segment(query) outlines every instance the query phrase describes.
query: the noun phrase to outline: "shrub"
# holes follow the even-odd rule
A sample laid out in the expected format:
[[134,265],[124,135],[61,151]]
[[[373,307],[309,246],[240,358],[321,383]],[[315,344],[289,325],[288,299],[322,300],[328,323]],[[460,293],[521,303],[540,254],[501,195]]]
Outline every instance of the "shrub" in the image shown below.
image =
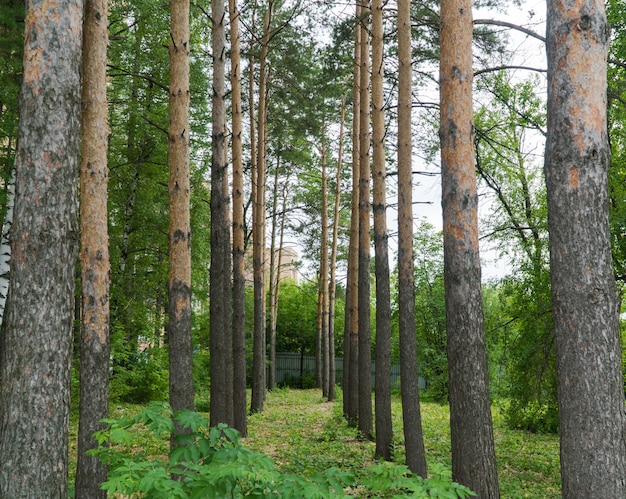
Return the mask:
[[[412,474],[407,467],[391,463],[380,463],[355,471],[344,471],[333,467],[306,477],[281,472],[270,457],[242,446],[237,431],[224,425],[208,428],[206,418],[196,412],[182,411],[173,414],[167,403],[153,403],[133,418],[106,419],[107,428],[94,434],[100,447],[92,452],[109,465],[109,478],[101,487],[113,495],[151,498],[209,498],[213,497],[300,498],[329,498],[350,497],[349,492],[357,492],[360,497],[415,497],[464,498],[474,495],[469,489],[451,482],[445,474],[439,472],[432,479],[423,479]],[[191,432],[177,437],[178,446],[165,457],[154,445],[155,441],[166,442],[174,426],[174,420]]]

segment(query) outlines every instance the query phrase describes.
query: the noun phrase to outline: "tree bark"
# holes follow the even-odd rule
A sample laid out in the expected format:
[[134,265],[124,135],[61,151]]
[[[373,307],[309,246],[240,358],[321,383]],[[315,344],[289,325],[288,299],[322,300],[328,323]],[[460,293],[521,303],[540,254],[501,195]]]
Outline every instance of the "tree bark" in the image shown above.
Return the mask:
[[391,302],[389,272],[388,239],[386,216],[386,181],[383,76],[383,9],[382,0],[372,0],[372,126],[373,148],[373,201],[376,291],[376,336],[375,407],[375,432],[376,444],[375,457],[389,461],[393,458],[393,435],[391,401]]
[[354,54],[352,104],[352,163],[351,218],[349,243],[345,316],[344,333],[344,382],[343,386],[344,412],[346,418],[350,424],[356,424],[358,413],[358,284],[359,208],[359,140],[360,132],[359,128],[360,92],[360,48],[361,30],[358,21],[361,9],[360,0],[356,0],[355,10],[356,16]]
[[322,189],[321,210],[321,226],[320,273],[319,286],[320,284],[321,312],[320,316],[321,322],[321,333],[323,350],[322,367],[322,390],[323,396],[327,398],[329,390],[330,366],[329,319],[329,311],[328,288],[329,284],[328,221],[328,205],[327,182],[327,163],[326,127],[324,123],[322,127],[321,178]]
[[107,152],[109,129],[107,121],[108,108],[106,86],[106,71],[108,36],[108,0],[86,0],[83,27],[82,148],[80,168],[80,193],[82,313],[81,320],[79,427],[75,489],[77,497],[106,498],[106,492],[99,487],[107,479],[107,467],[100,459],[86,452],[99,446],[92,435],[105,426],[99,421],[108,416],[110,343],[109,338],[109,304],[110,262],[108,242],[108,224],[107,201],[108,179]]
[[66,498],[68,486],[68,447],[72,330],[78,236],[77,196],[80,144],[80,78],[83,8],[82,0],[60,0],[53,3],[29,3],[25,23],[25,49],[20,104],[19,142],[16,166],[16,193],[12,231],[11,291],[6,314],[5,348],[2,361],[0,409],[0,496],[8,498],[35,497]]
[[417,360],[414,275],[412,171],[412,74],[410,0],[398,0],[398,57],[399,61],[398,84],[398,227],[398,273],[400,358],[403,425],[407,466],[415,473],[423,477],[427,477],[427,472],[419,397],[419,378]]
[[[342,95],[338,155],[336,175],[335,179],[336,185],[333,218],[333,223],[330,266],[329,272],[330,276],[329,289],[329,335],[330,357],[329,387],[328,400],[332,402],[335,398],[336,373],[335,362],[335,313],[336,291],[336,267],[338,244],[339,214],[341,191],[341,178],[343,159],[343,142],[345,122],[345,96]],[[344,366],[347,356],[344,347]]]
[[[189,104],[190,100],[189,79],[189,0],[170,0],[171,34],[169,48],[170,74],[169,102],[170,122],[168,149],[169,179],[169,252],[168,313],[169,390],[170,405],[175,412],[184,409],[194,410],[194,399],[192,353],[191,266],[190,189],[189,160]],[[182,428],[177,426],[172,436],[171,443],[173,448],[175,435],[182,432]]]
[[372,428],[371,353],[370,308],[370,152],[370,104],[369,83],[370,79],[369,30],[368,21],[370,9],[369,0],[361,1],[360,28],[361,32],[360,49],[360,108],[359,117],[360,121],[359,150],[359,220],[358,307],[358,353],[359,357],[358,362],[359,368],[358,429],[364,438],[372,439]]
[[244,221],[244,197],[242,130],[241,75],[239,21],[239,13],[237,7],[237,0],[229,0],[230,37],[231,43],[231,68],[232,148],[232,157],[233,183],[232,187],[233,219],[233,382],[234,386],[233,391],[234,428],[238,430],[243,437],[247,435],[246,366],[245,321],[245,244]]
[[563,497],[626,497],[626,451],[623,383],[621,367],[619,320],[620,305],[613,276],[608,213],[608,170],[610,155],[607,131],[606,63],[609,34],[604,2],[588,0],[576,4],[548,1],[547,22],[548,86],[548,126],[545,167],[547,189],[551,277],[557,360],[557,381],[562,488]]
[[210,298],[210,379],[211,383],[210,406],[210,426],[224,423],[233,426],[234,422],[233,401],[233,355],[232,330],[230,220],[228,169],[226,154],[225,66],[225,11],[224,0],[211,0],[212,16],[213,92],[212,105],[212,152],[211,175],[211,243]]
[[478,242],[477,196],[473,149],[472,72],[472,16],[470,0],[442,0],[440,14],[441,25],[440,38],[441,55],[440,72],[440,120],[444,249],[444,269],[449,369],[449,390],[453,480],[469,487],[482,498],[499,497],[488,383],[486,348],[483,321],[481,287],[481,273]]
[[274,1],[269,0],[263,24],[263,34],[261,42],[261,52],[259,64],[259,85],[257,167],[256,174],[255,199],[253,205],[253,263],[254,285],[254,325],[253,348],[252,388],[251,412],[259,412],[263,410],[266,386],[266,297],[265,274],[265,222],[266,206],[265,202],[266,136],[266,112],[267,58]]
[[274,314],[274,306],[277,301],[277,285],[279,278],[279,272],[280,260],[277,261],[277,251],[276,242],[278,207],[278,185],[280,166],[280,162],[278,159],[274,174],[274,183],[272,191],[271,219],[272,223],[270,238],[270,254],[269,277],[269,338],[268,344],[269,350],[268,355],[268,375],[267,386],[268,390],[274,390],[276,382],[276,345],[277,315]]

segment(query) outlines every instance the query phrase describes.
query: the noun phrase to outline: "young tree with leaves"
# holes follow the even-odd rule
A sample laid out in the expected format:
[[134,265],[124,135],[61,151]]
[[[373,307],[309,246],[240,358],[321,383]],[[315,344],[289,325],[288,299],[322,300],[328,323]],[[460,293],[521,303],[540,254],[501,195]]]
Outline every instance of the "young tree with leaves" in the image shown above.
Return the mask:
[[109,336],[109,293],[110,265],[108,241],[107,199],[108,185],[107,146],[109,131],[107,120],[108,109],[106,72],[108,37],[108,0],[86,0],[83,27],[82,146],[80,168],[81,275],[82,293],[81,341],[80,354],[80,393],[77,466],[75,488],[76,494],[80,497],[106,498],[106,492],[99,487],[107,479],[107,467],[98,457],[89,455],[88,451],[98,446],[93,434],[105,426],[99,421],[108,416],[110,343]]
[[547,192],[553,313],[556,343],[562,492],[564,497],[626,497],[626,448],[623,382],[621,367],[619,324],[620,305],[614,280],[609,229],[607,173],[610,157],[607,129],[606,65],[609,33],[604,2],[591,0],[571,5],[549,0],[547,16],[548,92],[548,129],[545,165]]
[[447,345],[449,372],[449,390],[453,480],[471,488],[482,498],[498,498],[499,494],[488,383],[486,344],[483,323],[481,284],[481,272],[478,243],[477,196],[473,148],[474,144],[472,98],[472,39],[473,29],[471,0],[442,0],[440,14],[440,123],[444,249],[444,274],[445,284]]
[[80,79],[83,9],[82,1],[60,1],[53,4],[29,2],[25,22],[23,80],[20,95],[20,116],[16,176],[16,195],[12,230],[11,293],[6,313],[1,366],[0,429],[0,496],[9,498],[28,497],[68,497],[68,451],[71,369],[72,327],[74,312],[75,270],[78,247],[77,179],[80,148]]

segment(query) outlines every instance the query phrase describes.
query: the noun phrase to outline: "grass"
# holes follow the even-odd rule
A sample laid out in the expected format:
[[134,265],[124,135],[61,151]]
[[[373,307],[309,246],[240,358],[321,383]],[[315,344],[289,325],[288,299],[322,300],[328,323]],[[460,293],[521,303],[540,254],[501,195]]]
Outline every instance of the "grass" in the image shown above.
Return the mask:
[[[324,400],[319,390],[278,389],[268,393],[264,411],[249,417],[249,433],[242,443],[246,446],[269,455],[283,472],[306,476],[334,466],[345,470],[358,469],[373,463],[374,443],[357,438],[356,429],[348,425],[342,416],[341,398],[331,404]],[[559,456],[558,439],[555,435],[543,435],[508,429],[498,410],[494,408],[494,428],[501,494],[502,498],[560,498]],[[450,469],[449,407],[424,401],[421,406],[424,436],[428,465],[432,469]],[[404,451],[400,397],[393,397],[395,461],[404,463]],[[142,451],[152,455],[166,455],[169,442],[155,440],[146,444]],[[113,405],[110,416],[115,418],[133,415],[141,410],[143,406]],[[75,428],[73,428],[70,455],[75,456]]]
[[[307,474],[332,466],[337,466],[343,469],[361,467],[372,463],[375,446],[373,442],[363,441],[356,438],[356,429],[349,427],[343,417],[341,399],[331,404],[325,401],[318,390],[297,390],[281,389],[269,393],[264,412],[249,417],[249,434],[244,443],[251,448],[269,454],[281,468],[292,473]],[[557,436],[531,433],[507,428],[498,410],[494,407],[494,429],[501,494],[502,498],[559,498],[561,494],[559,468],[559,449]],[[450,452],[449,406],[422,401],[421,408],[425,446],[429,466],[451,468]],[[404,442],[402,428],[401,406],[399,396],[393,396],[393,421],[394,427],[395,461],[404,463]]]

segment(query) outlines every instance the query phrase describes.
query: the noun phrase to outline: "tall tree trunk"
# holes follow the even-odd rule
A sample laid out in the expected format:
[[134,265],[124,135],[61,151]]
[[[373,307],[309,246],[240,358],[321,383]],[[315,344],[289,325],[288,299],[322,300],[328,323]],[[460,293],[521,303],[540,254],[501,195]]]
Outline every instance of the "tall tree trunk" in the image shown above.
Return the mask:
[[232,183],[233,223],[233,382],[234,386],[233,391],[234,428],[238,430],[242,436],[247,436],[246,366],[245,321],[245,244],[244,221],[244,187],[243,170],[241,76],[239,14],[237,7],[237,0],[229,0],[230,37],[231,43],[231,74],[230,78],[231,86],[232,130],[232,159],[233,179]]
[[[337,167],[335,180],[336,184],[333,218],[332,239],[330,265],[329,272],[330,276],[329,289],[329,345],[330,349],[329,353],[330,357],[329,386],[328,401],[335,401],[336,366],[335,368],[335,313],[336,291],[336,268],[338,245],[339,213],[341,193],[341,178],[343,158],[343,144],[345,121],[345,96],[342,96]],[[344,366],[347,356],[344,350]]]
[[251,412],[262,412],[265,398],[266,380],[266,297],[265,274],[265,219],[266,209],[265,204],[266,134],[266,115],[267,57],[274,0],[269,0],[264,20],[259,67],[258,139],[255,196],[253,215],[253,263],[254,285],[254,325]]
[[[169,391],[170,405],[174,411],[185,409],[193,410],[194,404],[192,353],[191,272],[190,185],[189,162],[189,104],[190,100],[189,79],[189,0],[170,0],[171,33],[169,48],[170,74],[169,101],[170,127],[168,135],[169,193],[169,256],[168,309]],[[174,436],[183,431],[177,426],[172,436],[171,445],[175,445]]]
[[77,196],[80,144],[81,89],[80,85],[83,3],[79,0],[60,0],[53,3],[29,3],[25,23],[25,46],[16,168],[16,193],[12,231],[11,292],[6,313],[5,348],[1,364],[0,430],[0,498],[39,497],[66,498],[68,488],[68,445],[70,397],[72,330],[78,236]]
[[321,164],[321,220],[320,277],[319,281],[321,304],[320,311],[322,346],[322,393],[324,397],[328,398],[330,371],[330,351],[328,323],[329,319],[328,309],[329,305],[328,300],[329,273],[328,248],[328,205],[327,182],[327,155],[326,132],[326,125],[322,125]]
[[547,184],[551,277],[556,345],[561,469],[563,498],[626,497],[626,454],[624,402],[618,318],[620,307],[613,274],[608,213],[608,170],[610,154],[607,132],[606,64],[609,32],[603,1],[591,0],[570,4],[563,4],[550,0],[548,4],[547,19],[548,91],[548,127],[545,168]]
[[270,307],[269,328],[269,343],[268,374],[268,381],[267,385],[269,390],[273,390],[276,382],[276,338],[277,316],[274,312],[278,297],[277,292],[277,287],[280,277],[280,260],[276,243],[278,224],[277,220],[278,214],[278,184],[280,168],[280,160],[278,160],[274,174],[274,182],[272,196],[272,224],[270,240],[269,292]]
[[359,220],[358,307],[358,354],[359,376],[358,427],[359,431],[364,438],[371,439],[373,427],[371,373],[370,289],[370,134],[370,101],[369,86],[370,78],[369,29],[368,22],[370,10],[369,0],[361,1],[360,28],[361,32],[360,49],[360,110],[359,117],[360,121],[359,150]]
[[316,388],[323,389],[323,382],[322,378],[323,372],[323,354],[322,321],[322,292],[320,284],[321,276],[318,271],[318,292],[317,297],[316,320],[316,341],[315,364],[315,368]]
[[[270,362],[274,367],[274,378],[275,376],[276,354],[276,330],[277,324],[282,265],[284,242],[286,215],[287,194],[289,183],[288,176],[284,181],[282,187],[282,205],[280,219],[279,232],[280,230],[278,245],[274,250],[276,253],[276,270],[273,276],[273,285],[270,294],[270,335]],[[277,204],[277,196],[273,201]]]
[[386,180],[384,102],[383,87],[383,9],[382,0],[372,0],[372,126],[373,148],[373,201],[376,291],[376,337],[375,406],[376,420],[375,418],[376,457],[390,461],[393,455],[393,434],[391,404],[391,302],[389,272],[388,239],[386,216]]
[[440,74],[441,116],[440,120],[444,249],[444,272],[448,345],[450,414],[453,480],[469,487],[482,498],[499,497],[488,382],[486,347],[483,322],[481,287],[481,273],[478,242],[477,196],[473,149],[472,72],[472,16],[470,0],[442,0],[440,12],[441,27],[440,36],[441,55]]
[[420,409],[416,335],[414,273],[412,170],[412,74],[410,0],[398,0],[398,56],[399,60],[398,83],[398,227],[398,270],[400,364],[401,374],[401,389],[403,425],[407,466],[415,473],[423,477],[427,477],[427,470]]
[[246,367],[245,321],[245,241],[243,159],[242,133],[243,129],[242,120],[241,69],[239,23],[239,12],[237,8],[237,0],[229,0],[230,35],[231,45],[231,79],[232,134],[233,192],[232,196],[233,208],[233,351],[234,391],[233,395],[234,415],[234,426],[242,436],[247,436]]
[[362,31],[360,27],[361,6],[360,0],[356,0],[355,10],[356,14],[353,77],[352,164],[352,184],[351,217],[349,249],[348,260],[344,342],[344,413],[349,423],[356,424],[358,415],[358,322],[358,313],[359,217],[359,183],[360,153],[359,149],[360,141],[360,59],[361,55],[360,44]]
[[210,425],[214,426],[220,423],[225,423],[232,426],[234,417],[233,406],[233,369],[231,264],[230,236],[230,218],[228,168],[226,153],[225,65],[225,11],[224,0],[211,0],[212,16],[213,92],[212,107],[212,153],[211,176],[211,244],[210,299],[210,378],[211,386],[210,407]]
[[108,238],[107,194],[108,186],[107,147],[109,131],[107,120],[106,66],[108,39],[108,0],[86,0],[83,27],[82,145],[80,169],[81,274],[82,292],[81,340],[80,355],[80,389],[77,469],[76,473],[75,488],[77,497],[106,498],[107,493],[99,487],[107,479],[107,467],[98,457],[88,455],[88,451],[99,446],[92,435],[104,426],[100,421],[108,416],[110,343],[109,338],[109,299],[110,265]]

